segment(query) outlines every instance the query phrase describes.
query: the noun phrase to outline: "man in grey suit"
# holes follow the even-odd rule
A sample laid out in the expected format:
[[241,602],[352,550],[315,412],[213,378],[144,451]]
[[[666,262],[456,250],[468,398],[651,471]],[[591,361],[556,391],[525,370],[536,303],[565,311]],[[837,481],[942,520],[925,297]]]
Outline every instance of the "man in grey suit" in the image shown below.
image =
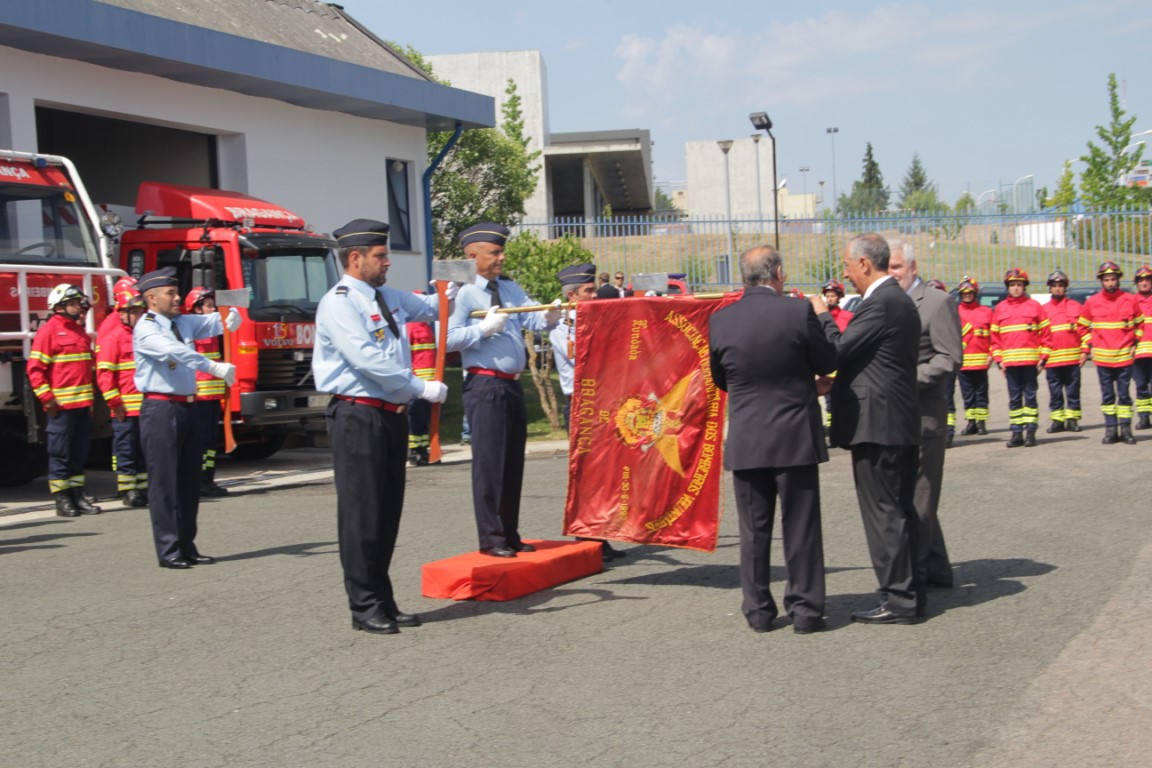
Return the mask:
[[963,354],[957,303],[946,293],[930,286],[920,278],[913,247],[900,239],[889,242],[891,252],[888,271],[914,301],[921,323],[918,364],[917,369],[921,439],[914,501],[920,524],[917,565],[919,582],[928,586],[952,587],[953,574],[937,513],[943,481],[947,435],[948,390],[950,379],[960,368]]
[[718,388],[729,393],[729,429],[724,457],[725,468],[731,470],[740,526],[740,576],[743,595],[742,610],[753,631],[768,632],[778,613],[770,591],[770,548],[777,495],[781,502],[781,526],[788,580],[783,602],[796,633],[807,634],[824,629],[825,586],[818,464],[828,460],[818,400],[817,378],[836,369],[835,347],[824,335],[810,304],[783,296],[785,277],[781,257],[771,246],[760,246],[743,253],[739,262],[745,291],[738,301],[714,313],[710,320],[711,372]]
[[843,250],[844,275],[862,295],[851,324],[841,333],[818,294],[810,298],[827,338],[837,346],[838,372],[832,390],[833,419],[829,438],[833,446],[850,448],[857,495],[869,549],[882,600],[875,609],[853,613],[852,621],[877,624],[915,624],[923,590],[915,576],[919,521],[913,501],[920,434],[917,375],[920,322],[914,303],[888,273],[889,247],[882,237],[870,232],[853,238]]

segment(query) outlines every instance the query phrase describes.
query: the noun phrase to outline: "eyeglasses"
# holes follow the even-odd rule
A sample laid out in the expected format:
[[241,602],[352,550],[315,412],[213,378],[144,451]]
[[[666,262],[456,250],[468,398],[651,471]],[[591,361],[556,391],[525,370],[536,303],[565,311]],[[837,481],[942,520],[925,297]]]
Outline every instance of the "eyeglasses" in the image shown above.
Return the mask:
[[618,280],[622,280],[624,279],[624,275],[620,274],[617,275],[616,274],[614,279]]

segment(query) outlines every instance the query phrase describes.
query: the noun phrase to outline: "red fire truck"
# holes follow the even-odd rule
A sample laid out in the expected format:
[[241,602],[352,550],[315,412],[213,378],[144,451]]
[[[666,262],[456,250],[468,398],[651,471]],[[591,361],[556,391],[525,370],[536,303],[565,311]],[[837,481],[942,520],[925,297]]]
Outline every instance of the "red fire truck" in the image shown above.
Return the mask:
[[138,190],[136,212],[142,215],[136,227],[122,233],[120,248],[121,267],[135,278],[160,267],[176,267],[181,296],[197,285],[221,290],[247,289],[250,306],[240,310],[246,321],[232,337],[223,357],[237,366],[237,383],[230,391],[229,404],[237,447],[235,455],[244,458],[264,458],[278,451],[291,429],[322,421],[328,398],[315,390],[311,369],[316,307],[323,296],[340,278],[334,239],[312,231],[299,216],[284,208],[240,193],[191,186],[144,182]]
[[[111,214],[100,215],[91,202],[72,162],[60,156],[0,150],[0,485],[21,484],[44,472],[46,459],[42,411],[28,385],[25,370],[36,328],[51,315],[45,299],[54,286],[63,282],[81,286],[94,305],[85,322],[91,335],[106,315],[112,282],[123,273],[111,264],[112,238],[119,234],[119,219]],[[106,412],[99,414],[95,436],[106,436]]]

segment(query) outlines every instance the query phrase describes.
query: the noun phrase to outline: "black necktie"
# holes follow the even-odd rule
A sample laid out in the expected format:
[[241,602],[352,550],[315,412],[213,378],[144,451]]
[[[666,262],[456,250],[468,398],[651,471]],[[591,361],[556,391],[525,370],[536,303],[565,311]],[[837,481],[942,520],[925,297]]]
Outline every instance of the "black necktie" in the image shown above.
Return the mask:
[[487,285],[492,294],[491,303],[491,307],[503,307],[499,291],[498,281],[494,280],[490,280]]
[[392,314],[385,303],[380,293],[374,290],[374,294],[377,304],[380,309],[382,314],[394,336],[398,339],[400,338],[399,330]]
[[171,324],[172,331],[176,339],[183,344],[185,341],[176,323],[173,321]]

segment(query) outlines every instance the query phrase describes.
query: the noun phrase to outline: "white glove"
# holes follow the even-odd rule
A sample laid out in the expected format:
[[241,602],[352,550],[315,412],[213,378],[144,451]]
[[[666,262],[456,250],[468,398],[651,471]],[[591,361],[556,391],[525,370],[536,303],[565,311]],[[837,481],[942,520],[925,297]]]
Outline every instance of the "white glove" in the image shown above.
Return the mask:
[[[457,282],[446,282],[445,296],[446,300],[450,302],[454,301],[462,284]],[[437,287],[438,281],[433,280],[429,282],[433,287]]]
[[445,402],[448,392],[448,387],[443,383],[438,381],[430,380],[425,382],[423,392],[419,397],[432,403],[441,403]]
[[545,315],[545,321],[547,325],[556,325],[562,317],[561,302],[558,298],[553,304],[553,308],[548,310]]
[[504,330],[507,322],[507,315],[498,313],[496,307],[491,307],[479,325],[484,337],[489,337]]
[[236,332],[240,327],[242,323],[242,318],[236,307],[232,307],[224,321],[224,325],[229,332]]
[[236,382],[236,366],[229,363],[210,361],[208,372],[215,378],[223,379],[227,386],[231,386]]

